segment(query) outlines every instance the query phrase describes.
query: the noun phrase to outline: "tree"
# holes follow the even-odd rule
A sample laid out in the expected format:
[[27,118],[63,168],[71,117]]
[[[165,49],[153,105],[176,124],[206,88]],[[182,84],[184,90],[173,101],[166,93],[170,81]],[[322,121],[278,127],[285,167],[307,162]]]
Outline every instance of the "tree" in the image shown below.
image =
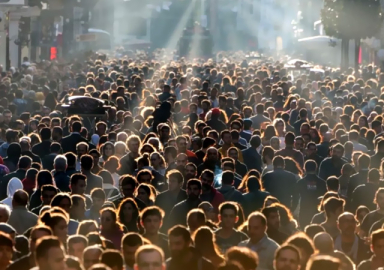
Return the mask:
[[361,39],[372,37],[378,33],[381,27],[382,22],[382,18],[380,0],[324,0],[324,7],[321,11],[321,18],[326,35],[341,39],[341,68],[345,70],[348,66],[349,48],[349,42],[351,39],[355,40],[355,68],[358,69],[358,60],[360,44]]

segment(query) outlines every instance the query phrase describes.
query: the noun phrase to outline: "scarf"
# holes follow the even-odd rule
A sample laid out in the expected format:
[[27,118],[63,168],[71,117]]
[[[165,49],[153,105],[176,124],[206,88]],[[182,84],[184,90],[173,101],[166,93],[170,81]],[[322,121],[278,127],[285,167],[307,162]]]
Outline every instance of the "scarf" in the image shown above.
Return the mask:
[[340,235],[336,238],[335,243],[335,249],[344,253],[345,254],[354,261],[358,260],[357,259],[358,248],[358,244],[359,240],[357,236],[355,234],[355,239],[351,249],[349,252],[344,251],[342,248],[341,236]]

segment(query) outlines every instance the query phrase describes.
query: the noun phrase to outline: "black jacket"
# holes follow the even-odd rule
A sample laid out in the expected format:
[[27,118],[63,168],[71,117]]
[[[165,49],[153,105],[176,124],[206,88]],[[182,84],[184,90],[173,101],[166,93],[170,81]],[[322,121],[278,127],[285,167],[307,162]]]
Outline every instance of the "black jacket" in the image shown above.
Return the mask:
[[85,142],[88,144],[87,140],[83,137],[82,137],[80,133],[71,133],[71,134],[67,136],[62,139],[61,144],[63,151],[63,153],[71,152],[76,153],[76,145],[81,142]]
[[51,171],[54,169],[54,160],[58,154],[49,153],[51,154],[47,155],[46,156],[42,158],[42,162],[43,168],[44,169]]
[[32,160],[32,162],[39,163],[41,164],[41,160],[39,156],[34,154],[30,151],[25,151],[21,153],[21,156],[29,156]]
[[192,201],[188,199],[185,200],[175,205],[171,211],[169,216],[168,223],[168,228],[171,228],[176,225],[182,225],[186,226],[187,224],[187,215],[189,211],[193,209],[198,207],[198,206],[201,202],[201,200],[199,199],[195,201]]
[[297,183],[296,177],[293,173],[286,171],[283,169],[278,168],[266,173],[262,178],[263,185],[266,191],[268,191],[271,195],[275,197],[283,204],[289,208],[293,211],[296,207],[299,199],[296,187],[296,181]]
[[244,177],[248,171],[248,170],[247,166],[243,163],[237,160],[236,162],[235,169],[236,173],[240,175],[242,177]]
[[255,148],[250,147],[250,148],[247,149],[242,151],[243,159],[244,163],[247,167],[248,170],[255,169],[262,173],[262,168],[261,170],[262,162],[261,157],[260,155]]
[[84,193],[89,194],[95,188],[102,188],[103,180],[101,177],[90,172],[86,172],[88,173],[83,173],[86,175],[87,179],[87,183],[86,192]]
[[367,206],[368,207],[370,211],[372,211],[376,209],[376,204],[372,201],[375,196],[376,192],[379,188],[379,184],[370,183],[366,183],[356,187],[351,196],[349,199],[350,199],[350,212],[355,213],[356,209],[361,205]]
[[50,154],[50,149],[51,141],[42,141],[42,142],[37,144],[32,147],[32,153],[33,153],[38,156],[42,159],[45,156]]
[[255,211],[259,211],[262,209],[264,202],[265,199],[269,194],[270,196],[269,192],[263,191],[257,190],[259,191],[251,191],[247,193],[243,194],[243,199],[242,206],[244,211],[244,215],[247,216],[251,213]]
[[60,189],[61,192],[71,192],[70,187],[69,189],[70,182],[70,178],[65,172],[59,171],[61,172],[54,171],[53,174],[56,185],[58,189]]
[[347,197],[349,202],[351,200],[352,196],[352,194],[356,188],[357,187],[360,185],[365,184],[367,183],[368,175],[369,170],[360,170],[360,171],[353,175],[352,175],[348,184]]
[[117,172],[119,175],[130,174],[132,175],[134,172],[136,168],[136,165],[135,158],[131,156],[133,155],[130,153],[128,153],[122,157],[119,162],[119,166],[120,168],[118,172]]
[[227,129],[227,127],[225,123],[219,119],[212,119],[206,122],[206,124],[210,127],[218,132],[219,132],[219,135],[223,130]]
[[319,169],[319,176],[320,178],[325,180],[325,181],[329,178],[327,177],[334,176],[338,177],[341,175],[341,171],[342,167],[346,162],[344,159],[340,159],[339,163],[338,164],[334,164],[332,160],[332,158],[325,158],[321,163]]

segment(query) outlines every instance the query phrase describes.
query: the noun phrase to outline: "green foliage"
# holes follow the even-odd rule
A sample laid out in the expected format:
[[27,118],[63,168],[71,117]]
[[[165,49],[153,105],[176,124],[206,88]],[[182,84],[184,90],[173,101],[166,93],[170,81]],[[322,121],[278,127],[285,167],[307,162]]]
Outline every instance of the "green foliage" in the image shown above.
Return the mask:
[[375,36],[379,33],[382,23],[383,15],[382,17],[380,0],[324,0],[324,7],[321,11],[321,18],[324,28],[326,34],[335,38],[358,39],[363,39]]

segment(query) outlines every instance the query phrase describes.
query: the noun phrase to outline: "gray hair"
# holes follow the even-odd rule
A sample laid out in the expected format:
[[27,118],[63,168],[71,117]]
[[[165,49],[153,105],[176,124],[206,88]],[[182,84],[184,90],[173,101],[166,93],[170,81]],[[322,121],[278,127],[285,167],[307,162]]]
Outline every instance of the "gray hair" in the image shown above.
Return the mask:
[[63,155],[57,155],[54,160],[54,166],[57,172],[58,171],[65,171],[67,167],[67,158]]
[[7,212],[8,218],[9,219],[11,212],[11,210],[9,206],[5,204],[0,204],[0,210],[5,210],[6,214]]

